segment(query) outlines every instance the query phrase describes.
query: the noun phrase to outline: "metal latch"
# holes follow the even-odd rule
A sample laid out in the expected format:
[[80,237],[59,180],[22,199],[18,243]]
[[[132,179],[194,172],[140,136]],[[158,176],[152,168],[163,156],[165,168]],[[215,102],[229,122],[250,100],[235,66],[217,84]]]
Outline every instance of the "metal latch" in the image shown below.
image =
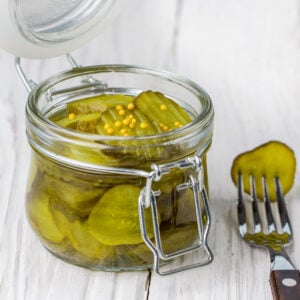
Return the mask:
[[[154,164],[152,166],[152,171],[146,181],[146,185],[141,191],[139,199],[139,213],[141,233],[144,241],[154,255],[153,269],[160,275],[167,275],[194,268],[209,264],[213,259],[213,255],[207,243],[207,238],[211,222],[211,217],[209,209],[208,197],[203,180],[203,170],[202,161],[199,157],[195,156],[175,162],[160,165]],[[168,174],[171,170],[176,169],[192,169],[193,171],[189,176],[189,180],[181,184],[176,187],[177,191],[189,188],[192,189],[195,203],[195,208],[198,234],[199,240],[192,245],[186,248],[170,253],[166,253],[163,249],[160,231],[160,228],[156,198],[160,193],[160,191],[154,191],[152,188],[153,181],[159,181],[164,174]],[[201,249],[204,250],[205,258],[199,262],[183,266],[178,267],[174,269],[163,271],[161,266],[168,262],[169,262],[176,258],[196,251]],[[154,242],[152,241],[147,232],[144,209],[151,207],[154,235]],[[203,221],[203,216],[205,216],[205,221]]]

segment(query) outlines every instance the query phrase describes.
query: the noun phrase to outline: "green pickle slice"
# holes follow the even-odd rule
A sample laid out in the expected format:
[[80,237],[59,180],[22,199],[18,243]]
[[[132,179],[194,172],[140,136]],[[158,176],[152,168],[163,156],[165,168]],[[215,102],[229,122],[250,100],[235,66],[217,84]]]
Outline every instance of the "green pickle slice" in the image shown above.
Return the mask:
[[67,109],[67,111],[70,115],[70,113],[79,114],[87,114],[96,112],[100,112],[100,113],[105,111],[110,107],[114,107],[118,105],[122,105],[126,106],[133,101],[133,96],[129,96],[120,94],[103,94],[105,95],[101,95],[80,100],[77,100],[72,102],[68,104]]
[[103,195],[106,190],[106,188],[93,187],[90,183],[89,185],[77,182],[66,182],[59,180],[49,178],[48,182],[49,184],[49,192],[52,197],[57,199],[66,207],[72,211],[79,216],[82,217],[88,216],[94,205],[98,202],[99,198]]
[[44,241],[56,244],[64,244],[65,236],[56,223],[51,212],[49,204],[49,200],[50,198],[48,193],[44,190],[41,187],[27,202],[26,208],[29,219],[32,226],[38,233]]
[[234,159],[231,169],[231,176],[234,183],[236,186],[238,183],[238,175],[239,173],[243,175],[243,185],[246,193],[251,194],[250,176],[253,176],[256,186],[256,191],[257,195],[260,200],[264,200],[264,192],[262,182],[262,178],[265,177],[269,195],[270,201],[276,201],[277,198],[274,178],[279,177],[283,194],[285,194],[292,188],[296,170],[296,160],[294,152],[289,146],[279,141],[274,140],[263,144],[249,151],[243,152]]
[[[169,254],[176,251],[183,249],[187,247],[191,247],[198,238],[199,240],[197,225],[198,224],[194,222],[182,227],[173,227],[162,230],[161,237],[162,242],[162,246],[164,253]],[[152,263],[153,259],[153,255],[148,246],[143,243],[136,245],[130,245],[128,246],[134,254],[147,262]]]
[[[91,234],[100,242],[107,245],[137,244],[143,241],[140,231],[138,209],[138,200],[140,193],[140,188],[136,186],[127,184],[129,185],[118,185],[108,190],[94,207],[89,216],[88,223],[88,227]],[[146,226],[149,231],[148,233],[151,238],[153,236],[153,232],[151,214],[151,210],[146,210]]]
[[95,131],[97,122],[101,116],[101,113],[97,112],[93,112],[95,113],[81,114],[76,115],[74,114],[69,114],[69,116],[56,121],[57,125],[68,128],[83,132],[85,132],[94,133]]
[[154,123],[158,124],[162,131],[167,131],[181,127],[185,125],[191,121],[189,116],[184,109],[183,110],[180,106],[170,99],[164,96],[162,93],[150,91],[145,91],[147,92],[143,92],[136,97],[135,102],[138,109],[142,112]]
[[108,258],[114,254],[114,248],[112,247],[103,245],[97,240],[89,233],[88,228],[86,222],[74,215],[70,213],[70,211],[66,210],[57,199],[53,199],[50,203],[51,210],[53,218],[60,229],[65,235],[69,240],[72,246],[81,254],[91,259],[98,260],[104,260]]

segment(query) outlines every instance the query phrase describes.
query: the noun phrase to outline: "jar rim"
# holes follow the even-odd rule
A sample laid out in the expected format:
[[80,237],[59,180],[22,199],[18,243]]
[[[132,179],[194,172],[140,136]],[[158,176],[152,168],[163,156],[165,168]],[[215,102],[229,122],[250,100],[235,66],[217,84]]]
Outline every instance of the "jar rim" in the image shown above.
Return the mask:
[[[191,80],[183,76],[167,71],[154,68],[136,65],[116,64],[108,64],[104,65],[97,65],[71,68],[72,69],[55,74],[36,85],[29,95],[26,107],[26,113],[31,123],[40,128],[46,128],[56,134],[61,135],[68,135],[69,138],[75,138],[84,141],[96,141],[94,140],[107,141],[151,140],[157,138],[169,138],[177,134],[181,135],[188,131],[201,127],[205,128],[212,123],[214,115],[213,105],[210,97],[203,88]],[[38,107],[38,102],[41,96],[51,90],[54,86],[63,81],[84,75],[90,75],[104,73],[110,73],[108,72],[122,73],[143,74],[158,77],[179,85],[195,95],[201,103],[201,112],[189,123],[183,127],[162,133],[140,136],[112,136],[80,132],[59,126],[46,117]]]

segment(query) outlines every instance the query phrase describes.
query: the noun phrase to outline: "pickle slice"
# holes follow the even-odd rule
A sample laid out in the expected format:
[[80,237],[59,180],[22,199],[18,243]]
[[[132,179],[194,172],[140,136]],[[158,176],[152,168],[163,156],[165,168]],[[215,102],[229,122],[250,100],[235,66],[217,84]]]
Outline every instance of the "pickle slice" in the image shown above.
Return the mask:
[[161,180],[160,180],[156,182],[154,180],[153,185],[153,190],[158,190],[162,193],[169,194],[176,188],[176,186],[184,182],[185,174],[185,172],[181,170],[171,170],[170,173],[164,174]]
[[116,251],[117,263],[118,267],[123,268],[121,267],[125,268],[129,266],[129,265],[134,266],[141,266],[146,264],[150,264],[145,261],[145,260],[134,253],[131,249],[131,245],[117,245],[119,246],[114,246]]
[[31,225],[35,230],[41,237],[43,239],[47,242],[58,244],[62,244],[65,239],[65,235],[61,232],[59,228],[56,224],[50,211],[49,202],[49,196],[47,192],[40,187],[35,193],[26,203],[26,210],[28,215],[28,219]]
[[168,230],[163,230],[161,234],[162,244],[163,248],[166,253],[170,253],[192,246],[199,238],[197,226],[197,222],[194,222],[187,225],[180,227],[172,227]]
[[89,163],[109,165],[111,166],[115,166],[119,165],[119,161],[117,158],[112,156],[108,150],[104,152],[105,151],[91,149],[87,149],[86,147],[78,145],[71,145],[70,148],[69,158]]
[[[143,113],[136,109],[129,110],[125,108],[121,109],[126,113],[119,115],[120,110],[115,107],[109,109],[104,113],[103,113],[96,127],[97,133],[103,135],[131,137],[138,136],[150,135],[161,131],[160,127],[153,124]],[[143,145],[141,141],[137,141],[133,139],[128,140],[124,139],[122,140],[108,142],[112,145],[120,147],[119,152],[117,155],[109,151],[109,150],[104,153],[114,155],[131,160],[134,159],[138,161],[136,162],[146,161],[155,157],[161,157],[165,150],[155,145]]]
[[[140,230],[138,210],[138,200],[140,193],[140,188],[132,185],[126,184],[128,185],[122,185],[116,186],[108,190],[102,197],[91,212],[88,220],[88,224],[90,232],[98,241],[104,244],[109,245],[136,244],[143,241]],[[152,228],[151,213],[150,209],[145,211],[146,219],[146,225],[149,230],[149,236],[153,236],[153,230]]]
[[[161,217],[161,222],[172,224],[176,226],[181,226],[192,223],[192,222],[196,222],[197,218],[196,217],[196,212],[194,194],[191,189],[186,189],[178,192],[175,188],[168,194],[163,194],[157,197],[157,205],[159,213]],[[203,222],[205,222],[204,219],[203,217]]]
[[285,195],[290,190],[293,185],[296,168],[296,159],[293,150],[283,143],[278,141],[270,141],[255,148],[239,155],[234,159],[231,170],[231,175],[233,182],[237,185],[239,173],[243,175],[244,192],[251,194],[251,189],[249,176],[253,176],[256,184],[256,190],[258,198],[262,200],[264,194],[262,184],[262,177],[266,178],[269,195],[271,201],[276,201],[276,190],[274,182],[274,178],[277,177],[280,179],[282,191]]
[[177,226],[180,225],[188,224],[197,221],[194,195],[193,191],[190,189],[186,189],[182,191],[179,194],[178,200],[176,202],[176,224]]
[[[177,251],[184,249],[193,245],[199,238],[198,231],[196,223],[192,223],[185,226],[179,227],[174,227],[167,229],[162,229],[161,234],[162,246],[164,253],[168,254]],[[141,243],[137,245],[129,245],[130,248],[135,254],[146,262],[151,263],[153,262],[153,254],[145,243]]]
[[62,206],[56,199],[51,199],[50,204],[52,214],[55,221],[57,225],[69,240],[72,246],[81,254],[91,259],[96,260],[104,260],[109,257],[113,255],[114,250],[113,247],[103,245],[98,241],[89,233],[86,222],[82,219],[74,215],[69,211]]
[[102,114],[100,119],[96,127],[97,133],[102,135],[121,136],[141,136],[145,135],[154,134],[160,131],[159,127],[154,126],[146,116],[141,112],[133,107],[130,111],[125,107],[117,107],[119,106],[110,108]]
[[83,114],[74,115],[76,114],[69,114],[68,116],[57,121],[56,122],[57,125],[75,130],[83,132],[94,133],[95,133],[96,125],[102,113],[96,112],[93,113]]
[[126,106],[133,101],[133,96],[129,96],[121,94],[105,94],[97,96],[83,99],[74,101],[68,104],[67,107],[67,111],[70,115],[70,113],[79,114],[86,114],[95,112],[99,112],[101,113],[105,111],[110,107],[114,107],[118,105],[121,105]]
[[166,97],[160,92],[147,91],[141,93],[135,98],[134,102],[138,109],[142,112],[154,123],[159,125],[163,131],[167,131],[178,128],[187,124],[191,121],[191,119],[184,109],[183,109],[176,103],[172,100]]
[[104,193],[106,189],[104,188],[99,188],[95,187],[90,184],[81,184],[78,182],[65,182],[61,180],[51,179],[49,178],[48,182],[49,184],[49,192],[52,197],[58,199],[65,207],[69,209],[76,214],[81,217],[88,216],[93,207]]

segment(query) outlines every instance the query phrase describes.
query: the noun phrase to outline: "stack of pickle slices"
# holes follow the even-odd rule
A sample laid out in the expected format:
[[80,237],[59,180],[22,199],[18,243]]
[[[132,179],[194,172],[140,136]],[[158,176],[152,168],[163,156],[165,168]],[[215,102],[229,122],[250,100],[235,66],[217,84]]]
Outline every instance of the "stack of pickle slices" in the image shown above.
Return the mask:
[[[138,266],[151,265],[153,260],[151,252],[143,242],[139,227],[138,200],[141,189],[145,184],[144,178],[122,175],[85,173],[59,164],[35,153],[31,178],[28,188],[27,203],[27,211],[29,222],[44,244],[50,251],[66,260],[79,265],[100,269],[128,269]],[[65,110],[61,113],[52,117],[52,121],[62,127],[81,132],[109,136],[138,137],[157,134],[175,130],[189,123],[191,119],[187,112],[174,101],[157,92],[147,91],[135,96],[105,94],[68,103]],[[171,252],[192,244],[196,240],[197,230],[193,194],[192,190],[177,191],[175,186],[187,180],[188,171],[174,170],[155,183],[153,188],[160,191],[157,201],[163,246],[166,252]],[[113,160],[116,166],[120,158],[109,156],[103,152],[92,153],[74,147],[70,151],[71,158],[80,159],[83,155],[89,163],[100,163],[107,159]],[[142,165],[151,156],[157,156],[158,149],[154,148],[156,152],[136,153],[134,158]],[[149,236],[153,238],[151,210],[146,209],[146,224]],[[122,145],[131,146],[134,141],[125,138]]]

